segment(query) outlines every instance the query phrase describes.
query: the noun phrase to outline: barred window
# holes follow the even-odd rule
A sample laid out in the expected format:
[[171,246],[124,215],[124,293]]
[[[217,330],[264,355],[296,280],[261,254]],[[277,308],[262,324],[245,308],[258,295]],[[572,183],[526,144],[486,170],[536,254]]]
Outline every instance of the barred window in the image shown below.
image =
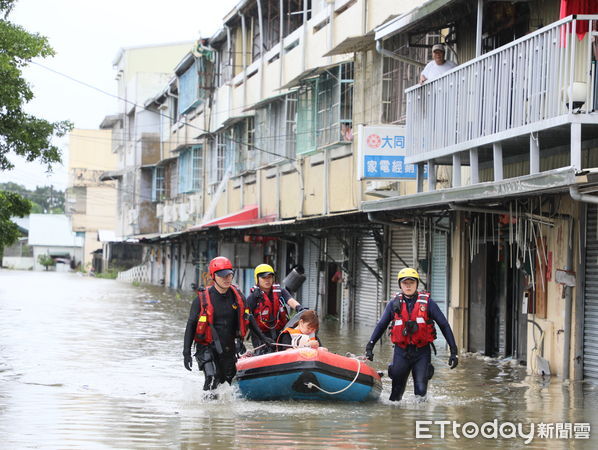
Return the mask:
[[338,65],[323,72],[318,78],[304,82],[300,90],[297,108],[297,154],[302,154],[314,151],[318,148],[342,142],[349,142],[353,141],[352,120],[353,86],[354,82],[353,75],[353,62]]
[[[406,116],[406,98],[404,93],[405,89],[417,84],[423,67],[383,56],[382,95],[382,123],[405,124]],[[439,34],[429,33],[422,38],[421,47],[408,46],[408,35],[398,35],[386,41],[385,46],[396,54],[415,61],[428,62],[431,58],[431,46],[440,40]]]

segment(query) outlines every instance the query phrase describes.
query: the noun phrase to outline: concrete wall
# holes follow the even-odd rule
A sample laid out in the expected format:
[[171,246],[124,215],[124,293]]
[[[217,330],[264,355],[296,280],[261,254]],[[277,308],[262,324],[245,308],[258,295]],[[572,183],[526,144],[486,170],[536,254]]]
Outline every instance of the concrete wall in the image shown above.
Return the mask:
[[30,257],[12,257],[4,256],[2,259],[2,267],[10,269],[19,270],[32,270],[34,267],[34,258]]

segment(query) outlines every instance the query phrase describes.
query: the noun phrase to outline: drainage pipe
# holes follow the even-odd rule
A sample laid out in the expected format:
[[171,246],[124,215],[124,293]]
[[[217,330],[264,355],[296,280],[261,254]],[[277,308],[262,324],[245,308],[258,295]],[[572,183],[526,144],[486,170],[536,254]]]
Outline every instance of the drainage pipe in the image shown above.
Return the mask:
[[[572,287],[564,286],[565,292],[565,309],[564,328],[563,361],[563,368],[562,377],[564,381],[569,378],[570,358],[571,328],[572,304]],[[573,260],[573,235],[574,223],[573,218],[569,218],[569,232],[568,241],[566,270],[572,270]]]

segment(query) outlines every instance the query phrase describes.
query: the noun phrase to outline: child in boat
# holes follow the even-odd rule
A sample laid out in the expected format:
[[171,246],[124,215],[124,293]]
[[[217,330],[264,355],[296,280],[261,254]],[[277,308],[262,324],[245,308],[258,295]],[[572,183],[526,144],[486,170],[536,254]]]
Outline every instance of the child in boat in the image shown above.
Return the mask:
[[315,311],[311,310],[305,310],[298,313],[300,314],[298,322],[293,326],[289,326],[282,331],[277,341],[279,351],[291,348],[308,347],[315,348],[319,347],[320,344],[316,334],[319,328],[319,320]]

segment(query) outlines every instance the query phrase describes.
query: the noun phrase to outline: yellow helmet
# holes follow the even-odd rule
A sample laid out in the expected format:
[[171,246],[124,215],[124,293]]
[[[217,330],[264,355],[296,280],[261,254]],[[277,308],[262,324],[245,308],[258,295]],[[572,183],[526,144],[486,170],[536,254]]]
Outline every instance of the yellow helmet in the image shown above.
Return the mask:
[[410,268],[405,268],[400,271],[399,272],[397,278],[399,282],[400,283],[402,279],[409,278],[416,280],[419,284],[420,278],[419,274],[416,269]]
[[275,275],[275,271],[274,271],[273,267],[267,264],[261,264],[256,267],[254,271],[254,275],[255,283],[258,284],[258,276],[261,274],[270,274]]

